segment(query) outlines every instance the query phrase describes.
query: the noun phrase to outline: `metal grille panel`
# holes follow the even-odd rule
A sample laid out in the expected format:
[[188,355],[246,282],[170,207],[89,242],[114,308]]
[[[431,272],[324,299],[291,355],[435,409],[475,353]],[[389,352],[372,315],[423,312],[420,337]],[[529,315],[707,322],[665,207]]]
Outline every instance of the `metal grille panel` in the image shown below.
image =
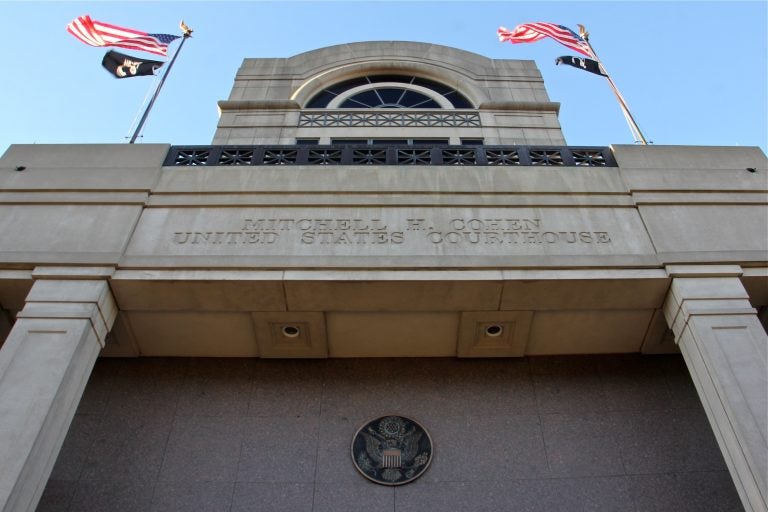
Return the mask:
[[476,151],[473,149],[465,149],[461,148],[459,149],[454,149],[442,150],[442,154],[443,164],[448,165],[476,165],[477,163]]
[[163,165],[177,167],[206,166],[219,166],[302,165],[306,166],[331,165],[381,165],[422,166],[426,165],[463,166],[547,166],[576,167],[617,167],[609,147],[577,147],[485,146],[478,145],[454,146],[435,144],[404,145],[356,144],[340,144],[335,145],[231,146],[172,146]]
[[330,112],[325,110],[316,112],[301,112],[297,126],[302,127],[481,127],[480,116],[475,112],[429,112],[417,113],[375,112],[366,111],[354,112]]
[[252,150],[234,150],[223,150],[219,159],[218,165],[251,165],[253,161],[254,151]]
[[608,166],[607,162],[602,152],[591,150],[583,150],[581,151],[573,151],[573,156],[576,166]]
[[428,149],[397,149],[397,163],[400,165],[429,165],[431,162],[431,151]]
[[530,150],[530,156],[532,165],[553,166],[560,166],[565,165],[562,153],[560,150]]
[[501,166],[506,165],[521,165],[519,151],[515,150],[495,149],[486,150],[487,164],[489,165],[497,165]]
[[264,150],[263,165],[291,165],[296,163],[298,152],[296,149],[277,149],[269,148]]
[[175,156],[173,165],[184,166],[189,166],[206,165],[210,156],[210,150],[178,150]]

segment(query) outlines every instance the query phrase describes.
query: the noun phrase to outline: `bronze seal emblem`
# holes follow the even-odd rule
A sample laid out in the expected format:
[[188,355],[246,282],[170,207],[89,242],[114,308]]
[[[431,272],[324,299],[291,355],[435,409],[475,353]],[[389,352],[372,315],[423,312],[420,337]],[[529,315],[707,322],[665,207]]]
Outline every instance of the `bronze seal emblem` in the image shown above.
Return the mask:
[[431,438],[425,429],[414,420],[400,416],[384,416],[368,422],[359,429],[353,438],[351,450],[353,462],[362,475],[375,483],[392,486],[409,483],[423,474],[430,464],[433,452]]

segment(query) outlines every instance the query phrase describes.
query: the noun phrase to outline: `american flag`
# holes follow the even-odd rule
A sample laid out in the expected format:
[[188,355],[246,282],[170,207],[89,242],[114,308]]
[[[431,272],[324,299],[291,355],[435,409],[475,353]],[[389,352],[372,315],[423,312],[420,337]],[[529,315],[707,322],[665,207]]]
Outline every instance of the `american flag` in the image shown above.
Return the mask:
[[67,31],[85,44],[97,47],[111,46],[143,51],[167,57],[168,44],[180,36],[165,34],[153,34],[92,20],[87,14],[78,17],[67,26]]
[[564,26],[551,23],[538,22],[536,23],[527,23],[518,25],[511,31],[504,27],[499,27],[498,32],[499,40],[503,42],[507,41],[511,43],[529,43],[538,41],[546,37],[549,37],[571,49],[592,58],[596,58],[590,47],[586,40],[571,30]]

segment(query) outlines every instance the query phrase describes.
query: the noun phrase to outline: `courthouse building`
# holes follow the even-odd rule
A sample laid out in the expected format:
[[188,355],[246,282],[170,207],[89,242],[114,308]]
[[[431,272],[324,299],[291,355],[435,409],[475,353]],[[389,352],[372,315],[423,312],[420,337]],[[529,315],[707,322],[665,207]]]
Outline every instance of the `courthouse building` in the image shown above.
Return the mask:
[[[538,69],[532,61],[491,59],[462,50],[424,43],[368,42],[322,48],[289,58],[244,59],[229,98],[219,102],[220,120],[211,145],[123,144],[12,145],[0,161],[0,438],[0,511],[246,511],[390,511],[767,510],[767,431],[768,173],[766,157],[759,148],[637,145],[569,147]],[[379,417],[412,419],[429,434],[430,450],[419,459],[423,472],[406,485],[378,485],[351,448],[358,429]],[[390,449],[381,458],[388,484],[407,467],[407,450]]]

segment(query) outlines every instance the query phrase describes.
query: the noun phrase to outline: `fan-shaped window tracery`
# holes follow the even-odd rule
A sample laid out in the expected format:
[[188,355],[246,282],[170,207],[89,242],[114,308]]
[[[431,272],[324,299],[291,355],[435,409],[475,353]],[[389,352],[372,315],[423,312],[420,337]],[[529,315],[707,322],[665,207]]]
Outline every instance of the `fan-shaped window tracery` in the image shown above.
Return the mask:
[[473,108],[472,104],[460,93],[455,89],[434,81],[420,77],[400,75],[373,75],[355,78],[338,83],[324,89],[310,100],[306,106],[308,108],[418,108],[429,109],[452,108]]

